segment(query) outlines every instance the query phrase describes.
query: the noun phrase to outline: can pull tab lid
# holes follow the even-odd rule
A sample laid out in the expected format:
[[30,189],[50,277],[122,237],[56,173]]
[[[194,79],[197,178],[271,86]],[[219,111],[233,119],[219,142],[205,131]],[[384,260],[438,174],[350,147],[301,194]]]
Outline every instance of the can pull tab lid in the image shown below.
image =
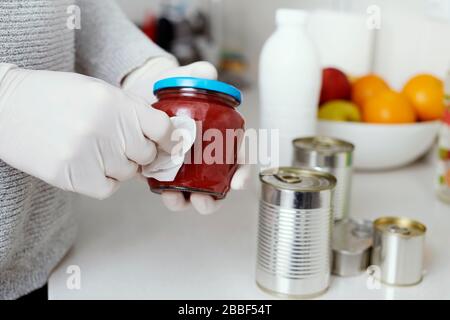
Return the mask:
[[411,234],[411,232],[408,228],[402,227],[400,227],[396,225],[392,225],[388,228],[389,232],[390,232],[398,234],[404,235],[406,236]]
[[359,224],[353,228],[351,233],[352,233],[353,236],[359,239],[367,239],[372,237],[372,234],[371,229],[367,228],[367,226]]
[[312,143],[312,146],[316,148],[329,149],[333,147],[333,144],[329,141],[324,138],[321,139],[315,138]]
[[289,173],[276,173],[274,176],[276,179],[284,183],[296,184],[302,182],[302,180],[299,176]]

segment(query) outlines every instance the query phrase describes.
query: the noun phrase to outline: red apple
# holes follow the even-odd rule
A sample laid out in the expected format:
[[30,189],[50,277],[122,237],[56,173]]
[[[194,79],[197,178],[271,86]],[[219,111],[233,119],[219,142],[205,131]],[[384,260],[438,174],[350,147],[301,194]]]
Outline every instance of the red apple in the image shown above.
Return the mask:
[[326,68],[323,70],[322,85],[320,100],[320,105],[332,100],[351,100],[351,85],[346,75],[341,71],[335,68]]

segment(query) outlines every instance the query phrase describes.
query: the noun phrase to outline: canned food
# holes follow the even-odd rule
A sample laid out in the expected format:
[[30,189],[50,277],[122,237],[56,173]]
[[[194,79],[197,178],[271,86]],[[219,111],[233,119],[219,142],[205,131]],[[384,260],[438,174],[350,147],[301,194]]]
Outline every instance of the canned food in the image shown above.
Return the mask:
[[328,137],[319,136],[317,137],[311,137],[295,139],[293,142],[294,148],[294,154],[293,165],[297,167],[309,167],[327,172],[335,176],[337,180],[337,184],[334,195],[334,220],[340,220],[346,218],[348,214],[351,191],[352,165],[352,158],[354,147],[351,143],[341,140]]
[[332,248],[333,256],[332,273],[336,275],[345,277],[358,275],[363,272],[366,271],[370,264],[370,256],[373,239],[373,222],[366,220],[345,219],[337,222],[334,226],[332,240]]
[[422,223],[408,218],[390,217],[378,218],[374,223],[374,243],[372,253],[372,264],[380,267],[380,280],[386,284],[404,286],[418,284],[422,279],[423,269],[424,244],[425,240],[426,228]]
[[262,186],[260,205],[256,278],[257,284],[263,289],[271,293],[284,296],[303,298],[319,295],[328,289],[331,267],[331,250],[330,243],[332,223],[332,198],[336,180],[332,175],[324,172],[295,168],[284,167],[262,171],[260,175]]

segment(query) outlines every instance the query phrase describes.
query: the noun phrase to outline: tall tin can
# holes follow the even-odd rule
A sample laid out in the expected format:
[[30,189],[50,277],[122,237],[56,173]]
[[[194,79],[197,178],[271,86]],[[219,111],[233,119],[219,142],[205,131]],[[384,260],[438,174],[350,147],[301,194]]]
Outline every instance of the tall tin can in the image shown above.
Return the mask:
[[351,193],[351,186],[353,163],[353,155],[354,145],[348,142],[329,137],[319,136],[315,137],[300,138],[293,141],[294,153],[293,166],[297,167],[312,168],[330,173],[336,177],[337,181],[337,185],[335,191],[333,208],[335,221],[344,219],[348,217],[349,206]]
[[392,285],[405,286],[417,284],[422,280],[423,270],[424,251],[426,228],[422,223],[408,218],[392,217],[383,217],[374,221],[374,240],[372,252],[372,264],[378,266],[380,270],[378,277],[384,283]]
[[258,231],[258,245],[256,275],[256,282],[261,288],[269,293],[296,298],[306,298],[319,295],[328,289],[331,269],[331,231],[333,222],[332,211],[332,200],[336,179],[328,173],[304,169],[283,167],[263,171],[260,175],[261,184],[261,194]]

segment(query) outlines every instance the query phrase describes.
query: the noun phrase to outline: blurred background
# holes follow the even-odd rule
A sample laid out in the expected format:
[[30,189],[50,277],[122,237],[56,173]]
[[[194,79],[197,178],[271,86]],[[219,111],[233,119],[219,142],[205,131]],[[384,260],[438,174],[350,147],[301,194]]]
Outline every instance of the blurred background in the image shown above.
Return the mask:
[[[237,110],[245,116],[247,129],[258,128],[275,129],[279,134],[273,145],[279,144],[280,165],[291,165],[294,150],[291,141],[297,137],[322,136],[339,138],[355,145],[354,154],[332,164],[347,174],[354,168],[350,181],[339,177],[348,187],[349,217],[374,220],[381,214],[407,216],[423,222],[428,228],[425,264],[426,278],[419,286],[410,288],[381,287],[380,291],[367,287],[367,274],[351,278],[334,277],[326,299],[400,299],[447,298],[450,266],[449,235],[449,206],[437,201],[436,193],[443,202],[450,202],[450,0],[116,0],[131,19],[155,42],[175,55],[182,65],[206,59],[218,67],[221,80],[235,85],[244,91],[244,105]],[[256,288],[254,280],[258,202],[256,165],[252,183],[247,190],[230,194],[220,213],[207,217],[192,214],[170,215],[157,197],[137,183],[124,188],[110,201],[100,202],[83,198],[76,208],[83,221],[78,243],[54,275],[50,284],[50,296],[54,298],[108,298],[203,299],[268,298]],[[83,290],[66,290],[67,266],[81,265],[88,279],[83,281]],[[307,13],[297,10],[278,10],[278,25],[276,33],[275,17],[278,8],[304,9]],[[408,256],[398,251],[400,257]]]
[[[443,79],[447,69],[450,55],[450,41],[446,41],[450,33],[450,0],[262,0],[117,0],[130,18],[143,28],[145,32],[162,46],[176,54],[183,64],[194,61],[199,57],[213,62],[222,68],[222,79],[234,83],[241,87],[255,83],[257,76],[259,55],[264,42],[276,28],[274,18],[276,9],[281,7],[306,9],[315,11],[322,10],[355,14],[366,20],[374,13],[373,5],[379,8],[381,25],[365,36],[357,32],[353,35],[346,33],[346,39],[342,39],[342,45],[350,61],[353,55],[361,59],[361,52],[352,52],[351,48],[347,48],[350,37],[354,44],[361,44],[374,47],[369,49],[354,45],[355,49],[371,52],[362,63],[365,67],[359,70],[347,70],[345,64],[333,63],[349,73],[358,73],[377,72],[395,88],[400,88],[413,73],[430,72]],[[329,31],[337,26],[328,26],[318,17],[316,24],[320,25],[319,35],[324,38],[333,36]],[[336,45],[339,45],[339,37],[334,36]],[[329,63],[335,62],[322,59]],[[413,71],[411,65],[415,66]]]
[[[290,140],[300,136],[323,135],[335,137],[351,142],[356,146],[355,169],[384,169],[397,168],[408,164],[430,151],[438,135],[439,122],[450,99],[450,0],[192,0],[117,0],[126,13],[152,40],[176,56],[182,65],[201,60],[211,61],[219,69],[219,80],[232,84],[245,91],[245,105],[254,107],[240,109],[247,120],[247,127],[277,129],[280,133],[280,164],[288,164],[292,157]],[[299,35],[289,34],[282,37],[276,25],[276,13],[279,8],[300,9],[308,15],[299,29],[309,39],[303,44]],[[447,94],[447,101],[444,107],[444,90]],[[391,124],[384,128],[377,124]]]

